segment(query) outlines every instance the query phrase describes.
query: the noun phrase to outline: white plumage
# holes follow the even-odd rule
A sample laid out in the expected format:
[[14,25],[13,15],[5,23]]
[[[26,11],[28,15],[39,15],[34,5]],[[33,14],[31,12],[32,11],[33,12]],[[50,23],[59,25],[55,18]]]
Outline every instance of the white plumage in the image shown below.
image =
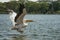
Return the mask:
[[12,22],[13,26],[15,26],[16,22],[14,22],[15,16],[16,18],[17,13],[15,13],[12,9],[11,12],[8,14],[10,14],[10,18]]
[[[13,26],[15,26],[15,24],[17,24],[14,20],[17,14],[17,13],[12,10],[11,11],[10,13],[9,13],[11,21],[12,21]],[[29,25],[27,23],[23,22],[23,24],[24,26]],[[26,19],[25,18],[25,20],[26,20]],[[19,21],[20,21],[20,20],[19,19]]]
[[[12,10],[8,10],[10,11],[9,15],[10,13],[10,18],[12,22],[13,26],[12,30],[13,29],[14,30],[19,29],[16,31],[22,32],[20,31],[24,31],[22,29],[26,27],[28,24],[27,22],[34,22],[32,20],[28,20],[24,19],[26,20],[23,19],[26,14],[26,10],[24,9],[23,8],[23,13],[21,14],[17,20],[17,22],[14,21],[17,14],[17,13]],[[18,25],[15,25],[16,24]]]
[[[22,20],[23,23],[22,24],[20,19],[23,19],[26,14],[21,15],[21,18],[20,16],[18,20],[17,18],[17,22],[14,21],[17,14],[17,13],[12,10],[8,10],[11,12],[9,12],[10,18],[12,22],[13,26],[12,29],[14,30],[18,29],[19,30],[16,30],[20,32],[24,30],[22,29],[28,25],[29,24],[25,23],[26,22]],[[18,23],[19,23],[18,25],[14,25]]]

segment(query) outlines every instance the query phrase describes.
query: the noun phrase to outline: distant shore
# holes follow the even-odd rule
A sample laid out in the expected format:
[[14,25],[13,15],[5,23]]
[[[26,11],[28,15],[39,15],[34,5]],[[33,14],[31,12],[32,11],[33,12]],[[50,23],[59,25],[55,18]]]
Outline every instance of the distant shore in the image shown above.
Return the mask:
[[10,14],[7,12],[0,12],[0,14]]
[[[45,13],[47,14],[41,13],[28,13],[26,14],[31,14],[29,15],[34,14],[32,15],[37,14],[41,14],[44,15],[42,14],[47,15],[56,15],[54,14],[59,15],[60,15],[60,13]],[[0,12],[0,14],[10,14],[7,12]]]
[[[56,2],[58,1],[54,2],[56,1],[52,2],[48,3],[50,2],[37,2],[39,3],[35,2],[29,1],[25,4],[26,9],[28,14],[60,14],[60,2]],[[19,8],[21,3],[19,3],[15,1],[10,1],[12,2],[7,2],[1,3],[0,1],[0,14],[9,14],[5,11],[8,9],[11,9],[18,13],[19,12]],[[58,5],[57,6],[57,4],[58,4]]]

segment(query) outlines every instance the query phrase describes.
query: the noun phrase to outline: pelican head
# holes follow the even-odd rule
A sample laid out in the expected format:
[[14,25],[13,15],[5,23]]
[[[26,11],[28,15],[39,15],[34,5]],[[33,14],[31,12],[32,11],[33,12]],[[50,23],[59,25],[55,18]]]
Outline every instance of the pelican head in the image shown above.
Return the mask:
[[11,13],[15,11],[12,10],[10,9],[6,9],[8,10],[6,11],[10,13],[11,11]]

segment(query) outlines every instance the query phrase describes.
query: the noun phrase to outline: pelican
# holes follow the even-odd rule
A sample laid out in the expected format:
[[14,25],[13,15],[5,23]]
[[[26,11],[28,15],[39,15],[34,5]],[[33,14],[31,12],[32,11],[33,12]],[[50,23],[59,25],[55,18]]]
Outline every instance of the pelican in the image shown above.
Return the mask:
[[29,24],[26,22],[33,22],[33,20],[28,20],[24,19],[24,15],[25,16],[27,12],[26,13],[26,9],[22,3],[22,5],[20,4],[19,12],[20,11],[19,13],[14,12],[14,11],[9,9],[8,12],[9,10],[10,18],[11,20],[13,25],[12,30],[17,30],[19,32],[23,32],[23,28],[24,28]]

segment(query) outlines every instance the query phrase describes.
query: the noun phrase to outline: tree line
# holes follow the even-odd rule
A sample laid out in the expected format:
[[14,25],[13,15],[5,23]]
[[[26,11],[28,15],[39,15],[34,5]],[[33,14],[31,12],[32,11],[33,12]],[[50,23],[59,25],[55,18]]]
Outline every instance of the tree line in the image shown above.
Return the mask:
[[[37,2],[27,1],[29,2],[25,3],[25,6],[27,10],[27,13],[34,14],[60,14],[60,2],[55,1],[53,2]],[[0,1],[0,13],[9,13],[6,11],[8,8],[13,10],[18,13],[19,9],[18,11],[19,7],[19,4],[21,3],[14,1],[10,1],[12,2],[7,2],[1,3]]]

